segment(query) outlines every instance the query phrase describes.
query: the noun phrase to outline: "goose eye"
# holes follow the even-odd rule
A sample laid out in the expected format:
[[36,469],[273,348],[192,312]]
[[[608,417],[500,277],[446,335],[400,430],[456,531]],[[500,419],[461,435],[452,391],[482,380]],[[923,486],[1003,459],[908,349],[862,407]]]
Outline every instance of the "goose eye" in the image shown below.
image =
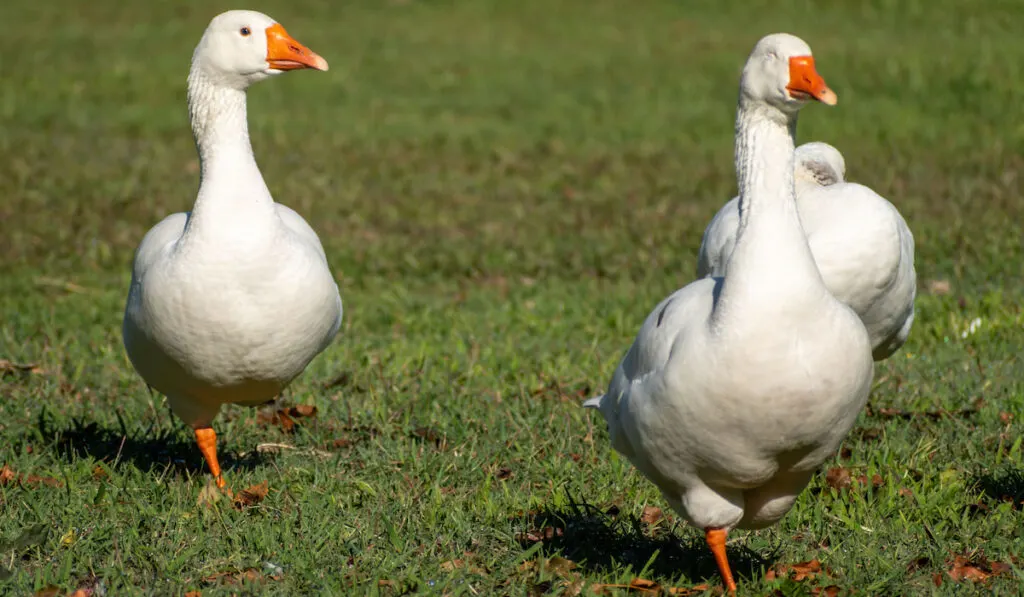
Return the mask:
[[240,30],[240,34],[244,37],[248,36],[252,33],[249,27],[242,27]]

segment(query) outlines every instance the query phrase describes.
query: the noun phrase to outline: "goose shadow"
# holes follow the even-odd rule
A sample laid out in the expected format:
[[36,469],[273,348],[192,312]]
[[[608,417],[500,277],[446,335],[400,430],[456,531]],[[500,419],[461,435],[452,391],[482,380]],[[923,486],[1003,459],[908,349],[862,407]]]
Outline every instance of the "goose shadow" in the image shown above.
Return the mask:
[[[116,425],[108,425],[82,418],[72,418],[69,422],[57,422],[45,410],[39,414],[37,422],[38,435],[49,445],[59,458],[69,463],[80,458],[89,458],[109,464],[120,463],[129,465],[142,472],[199,477],[208,474],[202,455],[191,435],[186,436],[181,425],[159,426],[155,423],[146,428],[140,426],[131,430],[118,412]],[[218,453],[221,465],[226,473],[235,470],[253,470],[264,464],[264,456],[254,450],[240,457],[226,450]]]
[[993,501],[1012,502],[1017,507],[1024,507],[1024,468],[1005,467],[994,471],[987,471],[976,474],[973,478],[973,486],[976,492]]
[[[619,513],[615,505],[607,510],[570,498],[568,505],[556,508],[544,507],[514,519],[514,524],[519,531],[516,536],[521,547],[525,549],[541,544],[540,552],[546,557],[557,555],[573,561],[581,569],[594,572],[609,572],[622,565],[630,566],[635,574],[643,573],[649,578],[663,583],[719,581],[720,577],[713,557],[702,537],[681,538],[671,529],[656,527],[652,532],[645,523],[635,516]],[[759,554],[744,546],[730,547],[726,550],[736,580],[757,578],[778,559],[777,553]]]

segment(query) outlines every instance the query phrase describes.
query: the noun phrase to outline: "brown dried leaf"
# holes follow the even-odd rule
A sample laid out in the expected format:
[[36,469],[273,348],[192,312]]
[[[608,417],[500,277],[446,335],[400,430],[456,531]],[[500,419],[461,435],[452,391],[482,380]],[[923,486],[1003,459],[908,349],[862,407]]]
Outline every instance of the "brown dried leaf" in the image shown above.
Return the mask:
[[294,418],[312,418],[317,416],[317,407],[313,405],[296,405],[287,409],[287,413]]
[[202,597],[201,592],[199,591],[190,591],[185,593],[184,597]]
[[777,566],[766,573],[765,578],[769,580],[788,578],[796,582],[800,582],[806,580],[814,578],[823,572],[828,575],[828,571],[823,569],[819,561],[815,559],[810,561],[789,565],[784,564]]
[[660,592],[660,585],[653,581],[640,578],[633,578],[628,586],[630,590],[637,591],[651,591]]
[[248,487],[237,494],[233,501],[233,506],[237,509],[241,510],[255,505],[261,502],[267,495],[269,491],[269,486],[267,481],[263,481],[262,483]]
[[6,375],[21,374],[42,374],[46,372],[37,363],[16,363],[4,358],[0,358],[0,379]]
[[885,481],[879,474],[873,474],[870,479],[864,474],[854,477],[850,469],[843,467],[833,467],[828,470],[826,474],[826,483],[833,489],[840,492],[847,490],[854,489],[856,485],[860,485],[865,486],[870,485],[876,489],[884,485]]
[[841,590],[839,586],[835,585],[830,585],[822,588],[816,586],[810,590],[811,597],[838,597]]
[[842,491],[851,487],[853,483],[852,475],[849,469],[842,467],[831,467],[826,474],[826,483],[832,488],[838,491]]
[[260,425],[267,426],[279,426],[283,432],[291,433],[298,424],[297,419],[308,418],[315,418],[317,414],[317,410],[316,406],[308,405],[297,405],[286,408],[261,411],[257,416],[257,421]]
[[657,507],[646,505],[644,508],[640,517],[640,521],[650,525],[655,524],[664,518],[662,510]]
[[550,540],[556,537],[561,537],[564,533],[563,529],[550,526],[546,526],[540,529],[534,529],[517,534],[516,539],[523,543],[536,543],[541,541]]
[[64,485],[60,481],[54,478],[47,476],[27,475],[29,476],[23,478],[22,483],[28,486],[45,485],[53,487],[61,487]]
[[961,582],[965,580],[976,582],[986,582],[990,577],[1007,573],[1011,571],[1011,565],[1001,562],[992,562],[983,555],[979,555],[972,557],[965,555],[955,555],[952,561],[947,561],[948,566],[947,575],[955,582]]
[[25,476],[18,473],[5,464],[0,470],[0,485],[19,484],[24,487],[31,488],[40,485],[45,485],[53,487],[62,487],[63,483],[55,478],[47,476],[40,476],[32,474]]
[[[879,488],[883,486],[885,482],[883,478],[878,474],[873,474],[870,480],[870,485],[874,488]],[[857,478],[857,482],[861,485],[869,485],[869,480],[866,475],[859,475]]]
[[494,477],[498,480],[506,480],[511,478],[515,475],[511,468],[507,467],[500,467],[496,472]]
[[246,582],[262,582],[268,578],[276,580],[276,577],[266,577],[260,571],[255,568],[247,568],[240,571],[229,571],[221,572],[205,577],[203,580],[208,583],[217,583],[225,585],[237,585]]
[[940,296],[948,295],[951,290],[951,285],[949,280],[943,279],[932,279],[927,282],[926,285],[930,294]]

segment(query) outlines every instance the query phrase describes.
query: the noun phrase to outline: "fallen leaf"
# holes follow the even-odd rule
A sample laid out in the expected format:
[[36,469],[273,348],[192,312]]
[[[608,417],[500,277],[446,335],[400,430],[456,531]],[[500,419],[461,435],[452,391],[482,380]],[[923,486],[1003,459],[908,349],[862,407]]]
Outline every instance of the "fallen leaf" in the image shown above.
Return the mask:
[[16,472],[5,464],[0,470],[0,485],[5,485],[18,483],[25,487],[34,487],[40,485],[45,485],[53,487],[61,487],[64,485],[60,481],[51,477],[45,476],[32,475],[24,476]]
[[843,467],[833,467],[828,470],[826,474],[826,483],[832,488],[841,492],[845,490],[853,489],[855,485],[860,485],[865,486],[870,485],[874,488],[878,488],[884,485],[884,480],[879,474],[873,474],[870,479],[866,475],[862,474],[854,477],[850,469]]
[[853,483],[852,475],[849,469],[842,467],[831,467],[826,474],[826,483],[832,488],[838,491],[842,491],[851,487]]
[[[484,576],[488,573],[487,569],[473,564],[460,558],[451,560],[440,563],[440,570],[447,572],[451,572],[457,569],[465,569],[474,574]],[[467,552],[467,555],[473,555],[472,552]]]
[[308,418],[315,417],[317,413],[317,407],[313,405],[296,405],[287,409],[289,415],[295,418]]
[[661,509],[653,506],[647,505],[644,508],[640,517],[640,521],[652,526],[664,518],[663,513]]
[[22,480],[23,485],[32,486],[41,484],[53,487],[61,487],[64,485],[60,481],[54,478],[46,476],[29,475]]
[[660,593],[661,589],[660,585],[654,581],[640,578],[633,578],[628,586],[628,590],[632,591],[649,592],[655,592]]
[[904,487],[904,488],[899,489],[898,494],[901,496],[911,499],[914,497],[913,491],[909,489]]
[[[871,476],[870,481],[871,486],[876,489],[881,487],[885,484],[884,480],[880,475],[876,473]],[[862,485],[869,485],[869,480],[866,475],[861,475],[857,477],[858,483]]]
[[967,555],[955,555],[951,561],[947,561],[948,566],[947,575],[955,582],[961,582],[965,580],[976,582],[985,582],[991,577],[1011,572],[1011,565],[1001,562],[992,562],[983,555],[979,554],[972,557]]
[[450,572],[456,569],[463,567],[463,560],[459,559],[455,559],[440,563],[440,569],[443,571]]
[[256,568],[248,568],[238,571],[229,571],[221,572],[205,577],[203,581],[211,584],[236,585],[246,582],[260,582],[266,579]]
[[189,591],[184,594],[184,597],[202,597],[202,595],[200,591]]
[[509,479],[515,475],[511,468],[507,467],[500,467],[496,472],[494,477],[498,480],[505,480]]
[[41,374],[45,372],[37,363],[16,363],[4,358],[0,358],[0,377],[16,374]]
[[317,414],[317,407],[310,405],[297,405],[291,407],[272,410],[265,410],[260,412],[257,416],[257,422],[264,426],[276,426],[280,427],[282,431],[288,433],[292,432],[298,423],[295,419],[310,418],[314,418]]
[[551,539],[563,536],[565,530],[555,527],[547,526],[540,529],[527,531],[517,534],[516,539],[522,543],[534,543]]
[[839,586],[835,585],[831,585],[821,588],[815,587],[810,590],[811,597],[837,597],[840,593],[841,590]]
[[789,565],[783,564],[769,570],[765,575],[765,580],[771,580],[788,578],[796,582],[812,579],[823,573],[829,575],[828,571],[823,569],[819,561],[815,559],[810,561]]
[[269,486],[267,481],[263,481],[262,483],[248,487],[237,494],[232,502],[235,508],[241,510],[245,508],[254,506],[263,500],[267,495],[269,491]]
[[62,592],[60,588],[56,586],[52,585],[48,585],[38,590],[32,595],[35,597],[55,597]]
[[949,280],[943,279],[933,279],[928,281],[926,285],[930,294],[940,296],[948,295],[951,290],[951,285]]

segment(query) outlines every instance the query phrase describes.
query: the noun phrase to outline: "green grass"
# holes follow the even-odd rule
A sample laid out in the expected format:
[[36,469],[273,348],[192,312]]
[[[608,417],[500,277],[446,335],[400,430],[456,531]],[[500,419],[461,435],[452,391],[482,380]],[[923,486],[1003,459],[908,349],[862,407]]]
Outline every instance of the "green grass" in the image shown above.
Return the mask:
[[[738,72],[755,39],[779,29],[799,34],[815,48],[819,69],[841,97],[836,109],[812,105],[801,119],[800,140],[823,139],[842,149],[851,179],[871,186],[898,205],[916,235],[920,292],[915,329],[903,351],[878,367],[870,406],[832,465],[884,480],[878,488],[835,493],[819,474],[780,526],[733,536],[730,551],[744,594],[804,594],[830,584],[860,594],[1016,594],[1024,576],[1021,564],[986,584],[952,581],[945,573],[957,553],[1010,563],[1021,553],[1024,512],[999,497],[1024,498],[1020,420],[1024,418],[1022,192],[1024,188],[1024,52],[1017,1],[697,2],[583,0],[502,2],[266,0],[257,5],[331,62],[329,73],[295,73],[251,89],[250,122],[256,154],[274,196],[306,216],[320,233],[346,303],[341,337],[287,391],[285,403],[317,405],[320,413],[291,434],[259,424],[257,412],[231,407],[216,421],[228,480],[237,490],[267,480],[271,494],[252,509],[197,504],[207,478],[189,434],[133,372],[120,344],[120,325],[132,251],[150,226],[168,213],[189,208],[196,189],[196,159],[184,108],[184,82],[192,49],[210,17],[235,3],[11,2],[5,7],[0,127],[0,359],[38,365],[36,372],[5,372],[0,383],[0,462],[24,477],[0,487],[0,593],[26,594],[51,585],[65,592],[101,581],[109,594],[400,594],[557,594],[641,576],[681,588],[719,580],[698,531],[671,522],[639,523],[644,506],[664,506],[654,487],[611,452],[602,421],[577,403],[603,387],[646,314],[664,295],[691,280],[702,227],[733,191],[732,130]],[[832,574],[800,583],[766,580],[769,568],[818,558]],[[980,408],[940,418],[894,416],[893,412],[960,411],[980,400]],[[219,574],[257,569],[241,588]],[[278,454],[257,451],[264,442],[295,446]],[[60,486],[27,482],[28,475],[54,478]],[[983,320],[974,335],[961,336],[974,317]]]

